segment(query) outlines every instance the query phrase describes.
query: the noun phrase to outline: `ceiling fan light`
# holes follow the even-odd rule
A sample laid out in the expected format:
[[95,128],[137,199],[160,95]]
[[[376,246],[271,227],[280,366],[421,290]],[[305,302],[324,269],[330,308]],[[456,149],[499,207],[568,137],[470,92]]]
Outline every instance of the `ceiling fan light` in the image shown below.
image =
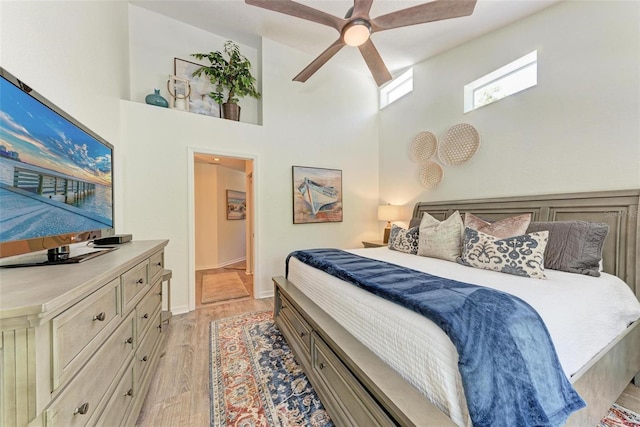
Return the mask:
[[371,30],[368,22],[362,19],[358,19],[348,23],[343,32],[343,40],[347,45],[356,47],[362,45],[369,39]]

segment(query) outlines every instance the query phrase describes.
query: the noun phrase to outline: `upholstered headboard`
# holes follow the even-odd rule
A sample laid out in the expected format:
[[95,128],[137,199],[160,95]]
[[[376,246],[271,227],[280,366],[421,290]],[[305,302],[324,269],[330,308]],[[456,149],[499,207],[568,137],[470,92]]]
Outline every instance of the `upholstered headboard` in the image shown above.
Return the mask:
[[532,213],[532,220],[541,222],[578,220],[607,223],[610,228],[603,250],[603,270],[619,277],[629,285],[640,300],[640,267],[638,267],[638,256],[640,256],[640,221],[639,214],[640,190],[622,190],[618,191],[525,196],[454,201],[432,202],[420,202],[414,206],[413,217],[421,217],[423,212],[427,212],[438,219],[443,220],[457,210],[461,213],[470,212],[477,216],[495,219],[499,219],[519,214]]

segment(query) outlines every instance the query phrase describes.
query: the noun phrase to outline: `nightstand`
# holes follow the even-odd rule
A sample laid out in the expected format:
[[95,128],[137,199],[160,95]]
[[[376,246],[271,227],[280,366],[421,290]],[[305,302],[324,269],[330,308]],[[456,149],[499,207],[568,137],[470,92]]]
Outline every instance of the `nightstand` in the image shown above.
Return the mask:
[[388,243],[384,243],[381,241],[362,241],[362,245],[363,244],[365,248],[371,248],[388,246]]

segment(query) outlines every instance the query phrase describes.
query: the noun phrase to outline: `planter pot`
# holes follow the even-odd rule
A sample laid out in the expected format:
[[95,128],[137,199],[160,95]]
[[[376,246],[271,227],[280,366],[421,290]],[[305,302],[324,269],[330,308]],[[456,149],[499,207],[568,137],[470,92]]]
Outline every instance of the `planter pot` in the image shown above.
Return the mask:
[[223,118],[230,120],[239,121],[240,115],[240,107],[238,104],[230,103],[223,103],[222,106]]

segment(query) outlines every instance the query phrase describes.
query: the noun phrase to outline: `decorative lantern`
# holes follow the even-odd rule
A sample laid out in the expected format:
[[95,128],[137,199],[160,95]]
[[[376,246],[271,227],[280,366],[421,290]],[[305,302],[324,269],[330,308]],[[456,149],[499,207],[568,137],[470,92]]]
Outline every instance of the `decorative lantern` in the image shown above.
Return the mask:
[[170,108],[177,109],[185,111],[189,111],[189,99],[191,92],[190,83],[188,79],[181,78],[174,75],[169,75],[169,79],[167,83],[167,88],[171,98],[169,105]]

